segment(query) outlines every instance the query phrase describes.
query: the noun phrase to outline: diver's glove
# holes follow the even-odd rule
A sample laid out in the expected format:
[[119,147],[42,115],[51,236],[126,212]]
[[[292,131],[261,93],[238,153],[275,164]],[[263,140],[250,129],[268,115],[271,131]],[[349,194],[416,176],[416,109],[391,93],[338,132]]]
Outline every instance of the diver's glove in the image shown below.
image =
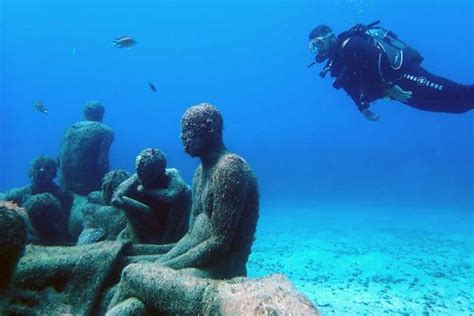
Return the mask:
[[372,112],[369,108],[365,108],[365,109],[361,111],[361,112],[366,119],[370,121],[376,121],[380,119],[380,116],[377,115]]
[[385,97],[388,97],[395,100],[402,102],[407,102],[412,96],[413,92],[411,91],[403,90],[400,86],[396,85],[394,85],[394,86],[385,90]]

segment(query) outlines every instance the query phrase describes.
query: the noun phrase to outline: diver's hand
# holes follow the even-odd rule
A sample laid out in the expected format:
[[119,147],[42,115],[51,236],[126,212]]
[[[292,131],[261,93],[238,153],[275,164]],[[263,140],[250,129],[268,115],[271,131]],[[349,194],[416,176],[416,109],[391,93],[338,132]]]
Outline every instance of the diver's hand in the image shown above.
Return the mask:
[[407,102],[412,96],[413,92],[411,91],[403,90],[400,86],[396,85],[394,85],[394,86],[390,88],[385,90],[385,96],[392,98],[401,102]]
[[370,109],[366,108],[361,112],[367,120],[371,121],[375,121],[379,120],[380,116],[377,115],[373,113]]

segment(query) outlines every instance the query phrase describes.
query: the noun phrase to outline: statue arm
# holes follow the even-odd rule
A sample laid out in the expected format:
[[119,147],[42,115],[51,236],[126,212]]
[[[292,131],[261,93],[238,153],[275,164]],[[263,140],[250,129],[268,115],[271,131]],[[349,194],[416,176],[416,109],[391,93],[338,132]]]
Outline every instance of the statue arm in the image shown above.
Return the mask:
[[123,197],[129,195],[133,190],[133,189],[137,187],[139,182],[138,177],[136,174],[134,174],[118,186],[113,195],[111,201],[112,205],[116,207],[121,208],[123,203]]
[[167,188],[159,189],[146,189],[141,186],[139,188],[139,192],[147,195],[156,200],[171,204],[176,202],[176,201],[180,196],[181,193],[187,186],[176,171],[170,171],[170,182]]
[[[198,189],[197,191],[197,185],[193,185],[192,191],[191,206],[191,211],[189,223],[189,228],[185,235],[179,240],[171,250],[160,258],[157,262],[161,263],[175,258],[181,255],[193,247],[195,246],[200,242],[192,238],[191,232],[195,222],[197,215],[201,212],[200,203],[196,203],[192,201],[197,200]],[[201,171],[201,165],[196,170],[193,177],[193,184],[200,183]]]
[[26,199],[29,193],[28,186],[22,188],[9,190],[9,191],[2,193],[0,199],[3,200],[8,201],[12,201],[16,203],[21,206],[21,205]]
[[109,151],[110,147],[114,140],[115,136],[113,132],[109,127],[108,130],[105,131],[100,144],[101,150],[99,150],[99,154],[98,161],[103,169],[101,170],[107,172],[109,169]]
[[162,265],[172,268],[177,269],[200,266],[205,264],[217,256],[226,252],[230,245],[236,228],[239,223],[244,205],[248,187],[246,170],[243,167],[244,162],[238,158],[230,158],[226,165],[217,170],[214,181],[216,185],[214,189],[214,195],[213,210],[211,220],[212,232],[209,233],[210,237],[190,248],[177,257],[170,259],[161,261]]
[[197,216],[201,211],[200,206],[201,205],[198,201],[197,192],[198,192],[197,187],[198,186],[194,184],[200,183],[201,175],[201,166],[199,166],[195,172],[195,173],[193,177],[193,185],[191,191],[191,212],[189,222],[190,227],[192,227],[195,220]]

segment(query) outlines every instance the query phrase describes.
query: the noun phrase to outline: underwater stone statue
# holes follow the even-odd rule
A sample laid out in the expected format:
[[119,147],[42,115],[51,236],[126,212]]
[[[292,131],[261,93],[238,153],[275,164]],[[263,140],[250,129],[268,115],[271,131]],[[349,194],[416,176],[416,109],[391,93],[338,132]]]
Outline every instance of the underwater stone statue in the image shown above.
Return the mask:
[[4,193],[3,198],[4,200],[13,201],[21,206],[23,205],[28,198],[32,195],[44,193],[50,193],[59,200],[63,209],[68,213],[73,202],[73,197],[71,193],[58,185],[54,182],[57,172],[57,165],[55,160],[50,157],[42,155],[34,159],[31,163],[29,171],[29,177],[31,181],[30,185],[21,188],[8,191]]
[[39,156],[32,161],[29,172],[29,176],[31,180],[31,184],[22,188],[10,190],[4,193],[2,197],[5,200],[12,201],[25,208],[28,214],[29,219],[37,235],[34,240],[29,239],[30,242],[50,244],[55,244],[67,242],[68,236],[67,229],[70,212],[73,202],[73,197],[71,193],[58,185],[54,182],[57,172],[57,167],[56,162],[53,158],[46,156]]
[[84,218],[83,229],[77,240],[77,245],[93,243],[106,240],[116,240],[118,236],[125,228],[127,223],[127,219],[123,211],[113,206],[100,205],[96,208],[90,208],[86,214],[84,214]]
[[120,265],[121,258],[129,244],[116,241],[107,241],[88,245],[69,247],[57,247],[27,246],[25,253],[18,264],[14,277],[14,285],[19,289],[37,294],[37,302],[33,307],[30,300],[16,300],[16,304],[32,308],[28,315],[54,315],[58,314],[79,315],[105,315],[109,316],[138,315],[298,315],[319,315],[318,311],[308,299],[296,291],[287,278],[277,275],[257,279],[237,278],[230,280],[213,280],[196,277],[155,264],[146,263],[129,265],[122,273],[122,281],[118,287],[111,286]]
[[185,113],[181,122],[181,138],[185,152],[191,156],[200,158],[201,163],[195,172],[193,180],[193,204],[191,216],[191,227],[187,234],[167,253],[157,260],[161,265],[175,269],[184,269],[188,272],[200,276],[214,278],[232,278],[238,276],[247,276],[246,265],[254,239],[258,217],[259,199],[257,180],[253,172],[247,162],[239,156],[228,151],[224,145],[222,136],[223,130],[223,119],[218,109],[211,104],[203,103],[191,107]]
[[71,232],[78,244],[88,244],[105,240],[115,240],[121,231],[125,229],[127,222],[125,215],[122,210],[111,206],[111,199],[114,192],[122,182],[128,179],[130,175],[127,171],[121,170],[114,170],[107,173],[104,177],[102,183],[102,191],[96,191],[92,192],[85,198],[77,196],[74,208],[73,206],[72,214],[69,225]]
[[[110,315],[203,314],[264,314],[279,315],[294,314],[319,315],[317,309],[303,296],[294,289],[286,278],[278,275],[259,279],[236,278],[231,280],[215,280],[197,277],[201,276],[228,278],[245,274],[245,266],[253,240],[258,214],[258,194],[256,180],[251,170],[242,158],[228,152],[222,142],[222,119],[217,109],[205,103],[188,109],[182,121],[184,147],[190,155],[201,158],[201,165],[196,171],[194,179],[194,196],[198,201],[193,205],[192,228],[163,259],[171,253],[182,252],[178,257],[161,260],[162,264],[146,262],[128,265],[122,273],[123,264],[130,257],[142,258],[141,254],[158,250],[169,249],[169,245],[134,244],[121,241],[105,241],[88,245],[65,247],[28,246],[14,273],[14,288],[24,291],[21,297],[7,294],[6,314],[10,311],[46,315],[58,314],[87,315]],[[0,294],[0,315],[4,305]],[[16,244],[11,240],[7,244]]]
[[101,122],[105,111],[103,106],[99,103],[95,101],[87,102],[84,112],[85,120],[74,124],[66,131],[61,145],[59,157],[61,174],[61,182],[69,189],[75,193],[85,195],[100,189],[103,176],[109,171],[109,150],[114,138],[114,134],[111,128]]
[[68,225],[68,217],[69,213],[64,212],[59,201],[50,193],[43,193],[30,196],[25,202],[23,206],[27,211],[30,220],[38,239],[35,243],[51,245],[58,244],[65,244],[68,240],[68,233],[67,229]]
[[131,177],[130,173],[124,170],[114,170],[107,173],[104,177],[102,181],[102,190],[103,200],[105,205],[111,205],[112,198],[115,191],[119,186],[123,182]]
[[189,187],[180,176],[176,169],[166,169],[166,157],[160,150],[149,148],[140,152],[136,159],[136,173],[120,184],[112,198],[112,203],[115,207],[123,209],[128,219],[128,224],[126,230],[120,234],[119,238],[139,243],[163,244],[176,242],[187,232],[191,205],[191,192]]
[[83,114],[84,114],[84,119],[88,121],[93,121],[102,122],[105,111],[105,109],[101,103],[97,101],[93,100],[86,103]]
[[[137,257],[128,259],[130,263],[156,259],[154,264],[158,264],[198,276],[219,279],[231,278],[239,276],[247,276],[246,264],[251,251],[258,217],[259,200],[257,180],[247,162],[239,156],[228,151],[224,145],[222,137],[223,127],[223,119],[217,108],[209,104],[204,103],[189,108],[185,113],[181,122],[182,131],[181,137],[185,151],[190,155],[201,159],[201,163],[195,173],[193,181],[193,202],[191,216],[191,227],[184,237],[175,244],[159,246],[134,253]],[[140,254],[145,255],[141,259]]]
[[257,279],[241,278],[235,278],[231,280],[215,280],[196,277],[157,265],[147,264],[132,264],[125,268],[121,276],[124,281],[120,283],[117,293],[109,306],[106,316],[141,315],[296,315],[318,316],[320,314],[316,307],[305,297],[297,292],[289,280],[281,274]]
[[[24,255],[18,263],[14,276],[14,286],[18,289],[31,291],[40,295],[52,287],[59,293],[45,293],[40,302],[42,306],[34,306],[34,313],[19,315],[102,315],[106,312],[99,312],[99,305],[105,288],[114,277],[125,243],[113,241],[104,241],[98,243],[69,247],[27,246]],[[31,302],[19,301],[18,305],[27,305]]]
[[24,218],[20,212],[22,211],[15,203],[3,201],[0,201],[0,290],[10,288],[14,271],[18,261],[24,250],[27,239],[27,226]]

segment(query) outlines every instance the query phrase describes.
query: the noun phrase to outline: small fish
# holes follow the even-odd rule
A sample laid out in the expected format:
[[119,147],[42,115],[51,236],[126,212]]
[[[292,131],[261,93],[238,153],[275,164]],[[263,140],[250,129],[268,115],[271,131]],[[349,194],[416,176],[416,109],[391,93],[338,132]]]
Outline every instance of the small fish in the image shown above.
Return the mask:
[[153,92],[156,92],[157,90],[154,84],[153,84],[149,82],[148,83],[148,84],[150,88]]
[[133,37],[125,36],[121,36],[123,37],[116,38],[116,39],[112,41],[112,43],[114,47],[123,48],[128,48],[128,49],[137,44],[137,41],[132,38]]
[[35,109],[41,113],[46,114],[48,114],[48,110],[47,109],[41,101],[37,101],[34,103],[34,107],[37,108]]

